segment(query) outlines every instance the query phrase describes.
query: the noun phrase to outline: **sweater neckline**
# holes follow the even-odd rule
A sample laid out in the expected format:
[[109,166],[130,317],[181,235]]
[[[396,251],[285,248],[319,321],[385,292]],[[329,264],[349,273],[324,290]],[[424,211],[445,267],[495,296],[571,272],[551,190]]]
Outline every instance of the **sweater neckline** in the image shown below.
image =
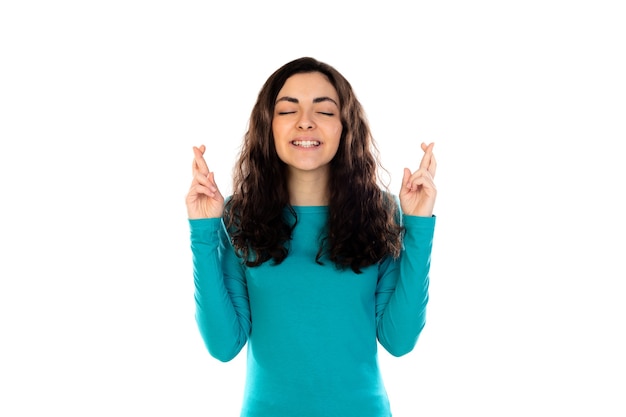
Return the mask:
[[318,213],[327,213],[328,211],[328,206],[292,206],[292,207],[297,214]]

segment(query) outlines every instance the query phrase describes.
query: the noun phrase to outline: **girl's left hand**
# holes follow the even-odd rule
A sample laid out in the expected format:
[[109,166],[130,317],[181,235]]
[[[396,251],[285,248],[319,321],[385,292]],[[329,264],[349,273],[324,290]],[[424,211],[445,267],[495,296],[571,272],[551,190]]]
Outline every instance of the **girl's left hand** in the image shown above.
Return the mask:
[[434,182],[434,178],[437,165],[433,153],[434,142],[427,145],[422,142],[421,147],[424,152],[419,168],[413,173],[407,168],[405,168],[400,192],[399,196],[402,212],[407,215],[432,217],[437,191]]

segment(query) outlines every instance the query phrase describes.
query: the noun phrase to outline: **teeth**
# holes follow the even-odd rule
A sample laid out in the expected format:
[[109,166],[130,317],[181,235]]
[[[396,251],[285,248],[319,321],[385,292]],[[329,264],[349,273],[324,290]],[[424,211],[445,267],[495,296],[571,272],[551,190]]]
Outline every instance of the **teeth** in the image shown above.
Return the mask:
[[291,142],[296,146],[305,147],[312,147],[319,146],[321,142],[317,141],[309,140],[305,140],[303,141],[295,141]]

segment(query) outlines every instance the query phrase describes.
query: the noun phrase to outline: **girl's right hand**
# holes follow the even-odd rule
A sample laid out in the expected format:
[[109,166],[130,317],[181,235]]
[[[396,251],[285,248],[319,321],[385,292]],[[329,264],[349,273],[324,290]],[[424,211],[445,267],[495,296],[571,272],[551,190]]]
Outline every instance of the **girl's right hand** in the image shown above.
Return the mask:
[[193,179],[188,193],[186,197],[186,204],[189,219],[212,218],[219,218],[222,216],[224,207],[224,199],[217,186],[214,179],[214,173],[210,172],[203,156],[206,149],[203,144],[199,147],[193,147],[194,157],[192,164],[192,169]]

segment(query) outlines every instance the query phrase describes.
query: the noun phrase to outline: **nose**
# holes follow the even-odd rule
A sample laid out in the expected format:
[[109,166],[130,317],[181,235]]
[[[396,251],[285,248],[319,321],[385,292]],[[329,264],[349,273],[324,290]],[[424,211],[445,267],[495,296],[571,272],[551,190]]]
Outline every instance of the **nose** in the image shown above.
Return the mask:
[[298,121],[298,129],[304,130],[308,130],[312,129],[316,126],[315,125],[311,117],[310,116],[309,112],[307,112],[303,111],[302,113],[301,111],[301,116]]

